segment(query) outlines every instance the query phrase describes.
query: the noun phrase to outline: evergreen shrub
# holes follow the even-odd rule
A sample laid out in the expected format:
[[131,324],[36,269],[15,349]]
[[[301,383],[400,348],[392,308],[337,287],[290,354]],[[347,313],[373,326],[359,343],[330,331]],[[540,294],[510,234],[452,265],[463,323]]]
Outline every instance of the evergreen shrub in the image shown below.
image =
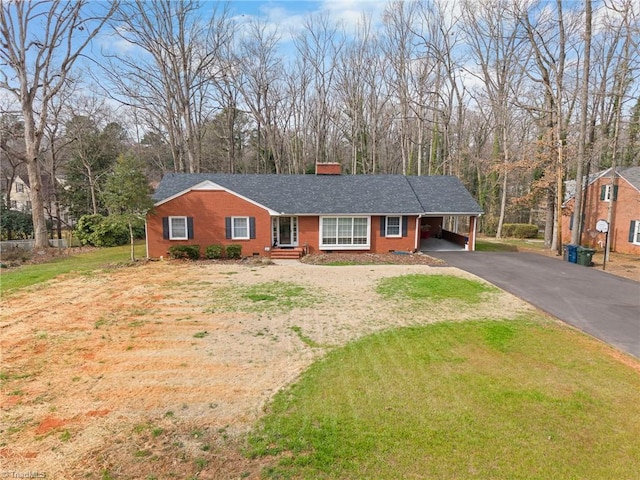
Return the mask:
[[242,254],[242,246],[238,244],[231,244],[227,246],[226,250],[226,254],[227,258],[232,259],[240,259]]
[[525,238],[536,238],[538,234],[538,226],[533,224],[529,224],[517,223],[510,224],[504,223],[502,230],[502,237],[511,237],[524,239]]
[[212,244],[207,247],[205,251],[205,257],[208,259],[220,259],[224,257],[225,251],[225,246],[218,244]]
[[174,245],[169,247],[168,251],[170,258],[177,259],[183,259],[198,260],[200,257],[200,245]]
[[[92,215],[85,215],[80,218],[77,224],[75,231],[77,237],[83,245],[90,245],[98,247],[110,247],[128,244],[130,239],[129,234],[128,223],[120,216],[105,216],[98,214]],[[134,229],[134,235],[136,231],[140,227]]]

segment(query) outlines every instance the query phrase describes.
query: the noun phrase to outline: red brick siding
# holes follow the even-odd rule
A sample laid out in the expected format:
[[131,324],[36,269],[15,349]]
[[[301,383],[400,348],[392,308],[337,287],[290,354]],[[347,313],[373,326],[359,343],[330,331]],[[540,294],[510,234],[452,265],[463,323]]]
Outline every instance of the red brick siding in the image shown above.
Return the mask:
[[[173,245],[186,244],[199,244],[203,255],[207,246],[214,244],[242,244],[242,254],[247,257],[254,253],[265,254],[264,248],[271,245],[271,222],[269,213],[264,209],[224,191],[192,191],[156,207],[147,217],[148,254],[150,258],[167,257],[168,248]],[[188,241],[163,240],[162,217],[181,216],[193,217],[194,231],[194,238]],[[248,240],[225,239],[225,217],[242,216],[255,217],[256,232],[256,238]]]
[[[366,250],[347,250],[350,252],[369,252],[386,253],[390,250],[401,251],[413,251],[415,248],[415,239],[416,217],[408,217],[407,233],[407,237],[396,238],[380,237],[380,216],[372,216],[370,224],[371,231],[370,242],[370,249]],[[319,217],[299,217],[298,221],[299,229],[299,243],[302,247],[306,242],[309,253],[321,253],[319,246]],[[341,251],[337,247],[334,251]]]
[[[615,180],[618,187],[617,200],[613,202],[613,212],[612,225],[609,233],[612,251],[621,253],[640,254],[640,246],[629,242],[629,232],[630,222],[640,220],[640,192],[621,177]],[[600,200],[601,189],[602,185],[609,185],[611,181],[610,177],[600,178],[586,189],[584,230],[582,236],[581,245],[599,249],[603,248],[605,241],[605,234],[596,231],[596,222],[601,219],[607,220],[608,214],[609,202]],[[572,214],[574,209],[574,201],[572,198],[563,210],[563,243],[569,243],[571,239],[571,232],[569,228]]]
[[407,236],[398,238],[399,237],[385,237],[381,236],[380,217],[376,216],[371,218],[371,227],[372,231],[371,238],[371,250],[378,253],[386,253],[391,250],[396,251],[414,251],[416,247],[416,216],[409,216],[407,219]]
[[319,217],[302,216],[298,218],[299,242],[299,246],[303,246],[306,242],[308,253],[312,254],[321,253],[319,250]]
[[[183,244],[198,244],[203,255],[207,246],[214,244],[242,244],[242,255],[249,256],[253,254],[268,255],[264,248],[271,246],[271,218],[268,212],[264,209],[224,191],[192,191],[156,207],[147,217],[148,255],[152,258],[167,257],[169,246]],[[406,237],[392,238],[380,236],[380,216],[373,216],[371,220],[371,248],[367,252],[385,253],[391,250],[400,251],[411,251],[415,250],[416,216],[408,217]],[[162,217],[181,216],[193,217],[194,239],[180,241],[163,239]],[[319,244],[319,216],[299,216],[298,221],[298,245],[307,247],[309,253],[320,253]],[[225,238],[225,217],[242,216],[255,217],[256,238],[248,240],[233,240]]]

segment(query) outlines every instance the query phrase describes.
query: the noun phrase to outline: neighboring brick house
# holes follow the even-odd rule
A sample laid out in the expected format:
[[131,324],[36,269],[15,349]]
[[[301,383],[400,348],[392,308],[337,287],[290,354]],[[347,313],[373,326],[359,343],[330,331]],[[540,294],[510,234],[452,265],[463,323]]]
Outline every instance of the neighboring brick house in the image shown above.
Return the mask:
[[[607,220],[610,205],[612,209],[612,219],[609,228],[609,239],[612,251],[630,254],[640,254],[640,167],[620,167],[616,170],[612,186],[612,170],[608,169],[591,176],[584,192],[584,224],[580,245],[603,249],[605,244],[605,234],[597,231],[596,225],[599,220]],[[565,202],[563,209],[563,243],[570,243],[574,220],[573,215],[575,198],[572,194]]]
[[[201,254],[211,244],[241,244],[243,256],[263,255],[275,258],[293,254],[341,251],[376,252],[402,251],[411,252],[418,250],[427,230],[474,249],[476,220],[483,211],[457,178],[450,176],[410,177],[395,175],[339,175],[339,164],[320,164],[315,175],[205,174],[169,174],[164,177],[154,194],[155,206],[147,215],[147,256],[154,258],[166,256],[170,246],[182,244],[200,244]],[[468,231],[462,233],[441,231],[447,216],[464,219],[457,224],[468,226]]]

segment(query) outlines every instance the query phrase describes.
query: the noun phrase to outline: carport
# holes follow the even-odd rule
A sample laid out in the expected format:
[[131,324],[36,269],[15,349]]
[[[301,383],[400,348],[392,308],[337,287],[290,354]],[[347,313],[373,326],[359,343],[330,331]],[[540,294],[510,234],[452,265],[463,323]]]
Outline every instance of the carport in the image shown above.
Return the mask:
[[419,250],[422,252],[445,251],[471,251],[475,250],[475,246],[477,215],[472,215],[468,214],[426,215],[420,217],[420,235]]

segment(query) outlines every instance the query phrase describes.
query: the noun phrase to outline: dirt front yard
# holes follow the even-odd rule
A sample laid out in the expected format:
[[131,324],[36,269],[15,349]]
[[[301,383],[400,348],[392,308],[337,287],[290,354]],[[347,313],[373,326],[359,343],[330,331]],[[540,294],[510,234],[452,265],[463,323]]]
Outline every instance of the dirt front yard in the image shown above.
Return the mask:
[[[259,417],[270,398],[328,350],[375,331],[396,326],[475,318],[514,318],[532,308],[506,292],[491,293],[481,307],[466,307],[445,303],[412,308],[396,301],[382,299],[374,290],[380,278],[411,273],[444,273],[476,278],[459,270],[427,265],[369,265],[334,267],[298,263],[271,265],[233,265],[163,261],[81,276],[72,275],[4,297],[0,305],[2,412],[0,443],[0,471],[5,475],[37,474],[56,479],[256,478],[263,465],[242,455],[243,437]],[[236,293],[261,285],[300,287],[289,306],[271,302],[268,294],[241,297]]]

